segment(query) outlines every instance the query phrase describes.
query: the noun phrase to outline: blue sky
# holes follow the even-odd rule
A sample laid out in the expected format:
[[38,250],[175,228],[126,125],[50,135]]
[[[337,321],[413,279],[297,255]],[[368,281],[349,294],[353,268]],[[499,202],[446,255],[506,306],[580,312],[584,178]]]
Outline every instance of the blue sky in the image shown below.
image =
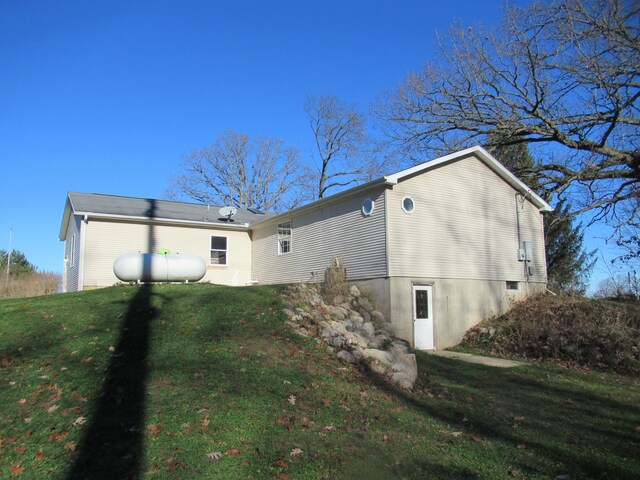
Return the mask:
[[445,32],[454,19],[470,25],[481,22],[488,26],[499,20],[502,1],[453,0],[446,2],[426,0],[322,1],[63,1],[0,1],[0,248],[8,249],[10,228],[13,232],[13,246],[44,271],[62,271],[62,243],[57,240],[67,190],[158,198],[170,187],[170,178],[178,172],[182,155],[211,143],[219,132],[230,129],[252,135],[282,138],[289,145],[298,147],[306,158],[311,154],[312,138],[303,107],[307,95],[333,94],[366,110],[385,90],[391,90],[409,73],[419,69],[432,54],[436,31]]

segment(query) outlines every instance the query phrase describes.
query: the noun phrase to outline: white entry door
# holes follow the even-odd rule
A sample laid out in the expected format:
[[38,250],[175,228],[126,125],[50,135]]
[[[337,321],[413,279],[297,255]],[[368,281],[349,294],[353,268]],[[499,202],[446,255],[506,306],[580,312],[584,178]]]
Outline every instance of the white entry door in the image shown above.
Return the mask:
[[421,350],[434,350],[433,308],[432,293],[432,286],[413,285],[413,290],[414,333],[414,348]]

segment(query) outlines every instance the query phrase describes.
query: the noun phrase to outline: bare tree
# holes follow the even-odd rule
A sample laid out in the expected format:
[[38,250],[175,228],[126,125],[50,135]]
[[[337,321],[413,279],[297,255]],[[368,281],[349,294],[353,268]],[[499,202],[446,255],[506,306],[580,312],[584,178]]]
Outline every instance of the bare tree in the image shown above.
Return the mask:
[[314,137],[317,157],[318,171],[314,177],[317,188],[317,198],[323,198],[329,189],[346,187],[370,178],[381,169],[376,153],[372,151],[365,129],[365,122],[363,117],[354,106],[347,105],[335,96],[328,95],[317,98],[308,96],[305,107]]
[[596,297],[607,298],[631,298],[635,297],[637,299],[640,295],[640,280],[635,272],[630,271],[625,274],[620,274],[606,278],[599,282],[595,295]]
[[629,0],[556,0],[535,3],[523,8],[507,8],[500,29],[490,32],[458,25],[439,44],[439,55],[419,73],[410,76],[387,100],[379,112],[386,123],[388,133],[415,162],[433,153],[478,143],[490,146],[489,134],[503,145],[526,143],[536,146],[538,156],[547,158],[532,171],[549,193],[561,198],[570,195],[575,214],[591,211],[594,220],[604,219],[614,226],[626,225],[638,218],[640,190],[639,112],[640,82],[640,2]]
[[240,208],[254,208],[262,210],[282,211],[296,206],[304,200],[303,189],[303,180],[308,174],[301,165],[298,149],[285,147],[282,140],[270,138],[260,138],[252,141],[246,135],[228,130],[220,134],[212,145],[194,151],[185,156],[183,165],[184,171],[175,179],[169,197],[185,196],[204,203],[230,205]]

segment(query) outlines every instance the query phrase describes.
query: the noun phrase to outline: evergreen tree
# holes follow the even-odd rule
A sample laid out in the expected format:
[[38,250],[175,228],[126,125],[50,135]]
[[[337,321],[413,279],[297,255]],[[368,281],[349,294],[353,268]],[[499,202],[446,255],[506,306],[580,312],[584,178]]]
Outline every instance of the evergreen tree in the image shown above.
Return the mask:
[[[10,266],[10,274],[33,273],[36,269],[36,267],[28,261],[24,253],[14,249],[11,253]],[[0,271],[6,274],[8,258],[8,251],[0,249]]]
[[[586,252],[583,247],[584,230],[581,224],[574,225],[574,218],[570,215],[571,205],[563,202],[556,202],[554,211],[544,215],[544,221],[548,286],[550,290],[564,293],[581,294],[585,292],[590,272],[595,262],[594,256],[596,252]],[[490,149],[491,153],[509,170],[549,203],[551,200],[533,174],[536,164],[527,144],[503,145],[493,137],[490,142],[499,145]]]
[[548,280],[548,288],[553,291],[574,294],[584,294],[587,287],[589,276],[595,262],[595,252],[586,252],[583,247],[584,231],[581,224],[574,225],[574,218],[570,215],[571,206],[563,202],[557,202],[554,211],[545,215],[544,221]]

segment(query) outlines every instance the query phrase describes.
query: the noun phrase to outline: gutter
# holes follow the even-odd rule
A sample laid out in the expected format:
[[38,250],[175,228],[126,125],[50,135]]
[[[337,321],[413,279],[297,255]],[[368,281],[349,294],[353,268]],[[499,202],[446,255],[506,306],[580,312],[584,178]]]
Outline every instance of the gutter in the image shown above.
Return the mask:
[[201,226],[205,226],[213,228],[248,230],[250,226],[250,223],[238,224],[215,223],[199,221],[171,219],[155,217],[134,216],[111,214],[104,214],[84,212],[74,212],[75,215],[83,216],[84,221],[87,222],[92,218],[109,220],[107,219],[119,220],[140,221],[167,224],[175,224]]

